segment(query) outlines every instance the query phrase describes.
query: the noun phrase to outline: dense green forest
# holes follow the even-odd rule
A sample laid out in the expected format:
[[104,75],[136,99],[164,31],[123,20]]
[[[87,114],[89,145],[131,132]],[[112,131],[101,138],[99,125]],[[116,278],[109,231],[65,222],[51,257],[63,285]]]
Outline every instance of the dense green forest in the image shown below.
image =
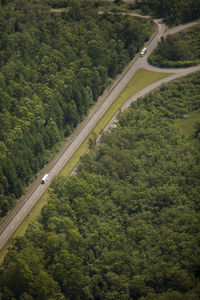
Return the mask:
[[199,64],[200,62],[200,25],[196,25],[196,26],[177,33],[173,35],[169,35],[168,34],[166,38],[162,38],[157,47],[149,57],[148,60],[150,64],[155,65],[161,67],[168,67],[166,68],[174,67],[186,67]]
[[55,151],[55,147],[64,137],[69,135],[86,114],[90,108],[113,78],[121,71],[152,33],[151,21],[144,20],[127,16],[106,14],[98,14],[94,4],[83,1],[70,1],[67,8],[60,13],[54,12],[50,7],[39,2],[21,1],[8,1],[9,3],[2,5],[0,12],[0,216],[4,216],[16,200],[24,191],[27,185],[50,158]]
[[144,0],[146,1],[140,0],[136,0],[135,3],[136,7],[141,8],[144,14],[152,14],[155,16],[164,18],[165,22],[166,22],[170,25],[174,24],[178,24],[200,18],[200,1],[196,0]]
[[[51,187],[48,203],[43,209],[39,221],[30,226],[25,236],[17,238],[5,259],[0,271],[0,282],[2,299],[97,299],[184,300],[199,299],[200,291],[200,233],[200,121],[191,126],[193,114],[200,116],[200,72],[163,86],[158,90],[132,104],[131,108],[120,114],[118,126],[104,135],[100,144],[83,157],[77,176],[73,176],[69,178],[57,177]],[[186,135],[178,125],[180,121],[190,123],[191,130]]]

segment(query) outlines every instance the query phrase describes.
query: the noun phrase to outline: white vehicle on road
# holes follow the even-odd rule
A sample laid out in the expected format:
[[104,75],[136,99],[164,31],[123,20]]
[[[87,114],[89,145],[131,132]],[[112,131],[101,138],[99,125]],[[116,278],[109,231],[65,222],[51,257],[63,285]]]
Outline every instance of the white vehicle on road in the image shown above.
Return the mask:
[[144,56],[147,51],[147,48],[143,48],[140,53],[141,58],[143,56]]
[[[105,99],[94,113],[87,121],[63,153],[57,160],[51,170],[51,174],[46,174],[42,179],[41,183],[29,194],[29,192],[25,198],[24,203],[20,209],[16,214],[11,214],[1,223],[0,234],[0,249],[4,248],[3,247],[16,230],[20,224],[28,214],[29,212],[37,202],[48,187],[47,180],[50,180],[60,172],[65,164],[69,161],[72,156],[94,127],[101,119],[105,113],[126,86],[137,71],[142,68],[159,72],[163,72],[174,73],[168,77],[164,77],[164,78],[139,91],[126,101],[121,108],[122,111],[128,107],[132,102],[145,95],[162,84],[170,81],[190,73],[195,72],[200,70],[200,66],[183,69],[162,69],[151,66],[149,66],[147,60],[138,58],[134,61],[120,79],[112,88]],[[166,25],[157,23],[158,27],[158,31],[151,41],[148,45],[148,54],[150,54],[156,46],[159,39],[162,36]],[[112,119],[110,123],[112,125]]]
[[49,174],[45,174],[41,181],[42,184],[45,184],[49,178]]

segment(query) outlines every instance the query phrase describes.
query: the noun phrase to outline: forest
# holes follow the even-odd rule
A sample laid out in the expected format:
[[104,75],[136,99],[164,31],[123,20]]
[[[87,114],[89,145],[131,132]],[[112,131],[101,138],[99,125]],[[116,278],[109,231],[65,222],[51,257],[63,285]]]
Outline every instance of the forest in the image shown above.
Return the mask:
[[148,58],[149,63],[156,66],[170,68],[180,68],[187,67],[200,64],[200,25],[197,25],[172,35],[167,35],[166,37],[162,38],[157,47],[153,52]]
[[[200,198],[200,122],[194,122],[194,116],[200,116],[200,71],[191,75],[160,87],[157,91],[153,92],[133,103],[129,109],[119,115],[119,121],[116,127],[104,134],[99,145],[91,148],[89,153],[83,157],[76,176],[55,178],[50,190],[48,203],[43,209],[38,221],[30,225],[24,237],[17,237],[5,258],[0,270],[0,283],[1,299],[39,299],[43,300],[56,299],[91,299],[177,300],[199,299],[200,291]],[[182,129],[180,122],[191,129],[187,132]]]
[[200,17],[200,2],[195,0],[141,0],[136,0],[135,3],[136,7],[141,9],[144,14],[147,14],[154,15],[154,17],[162,17],[168,25],[177,25],[181,23],[188,22],[192,20],[197,19]]
[[152,21],[123,15],[99,14],[95,2],[79,1],[64,1],[66,8],[59,13],[52,10],[54,1],[45,2],[23,0],[7,1],[2,0],[0,12],[0,217],[4,216],[20,196],[25,192],[28,185],[36,176],[39,171],[52,157],[58,149],[59,143],[70,134],[109,84],[123,69],[134,56],[151,35],[153,30]]

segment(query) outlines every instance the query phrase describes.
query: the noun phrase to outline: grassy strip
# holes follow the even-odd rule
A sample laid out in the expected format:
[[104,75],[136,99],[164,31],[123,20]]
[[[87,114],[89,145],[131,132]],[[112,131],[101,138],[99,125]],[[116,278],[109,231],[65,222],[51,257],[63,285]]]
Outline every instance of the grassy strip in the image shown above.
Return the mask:
[[186,137],[191,137],[195,132],[195,124],[198,122],[200,122],[200,111],[196,112],[192,112],[187,115],[184,119],[181,119],[175,120],[175,124],[178,129],[181,133],[183,135]]
[[161,79],[172,74],[166,73],[154,72],[142,69],[140,69],[130,81],[123,91],[107,111],[102,118],[88,136],[64,167],[59,175],[66,176],[70,175],[74,168],[77,164],[81,156],[85,154],[88,151],[89,147],[88,141],[98,136],[102,131],[118,110],[119,110],[123,103],[140,90],[149,85]]
[[[92,131],[80,146],[71,158],[66,164],[63,168],[59,175],[64,176],[69,176],[75,167],[78,163],[82,155],[83,155],[88,151],[89,147],[89,140],[99,135],[108,123],[126,100],[143,88],[161,79],[172,74],[169,73],[164,73],[154,72],[142,69],[135,74],[123,91],[111,106],[105,114]],[[46,191],[36,204],[29,214],[20,225],[17,230],[12,237],[20,236],[24,234],[29,224],[35,221],[38,217],[40,213],[42,208],[46,203],[48,196],[48,191]],[[6,253],[8,248],[12,245],[12,238],[6,244],[0,251],[0,263],[2,260]]]
[[19,226],[16,231],[13,235],[4,246],[0,251],[0,263],[4,262],[3,261],[4,256],[5,256],[8,249],[12,244],[12,241],[15,237],[24,235],[29,225],[37,219],[41,211],[43,206],[46,204],[47,200],[48,193],[47,190],[35,205],[31,211]]
[[125,102],[127,100],[132,96],[142,89],[151,84],[163,78],[167,77],[172,74],[166,73],[154,72],[143,69],[140,69],[133,77],[125,88],[119,96],[107,111],[105,114],[93,130],[96,136],[98,136],[115,114]]

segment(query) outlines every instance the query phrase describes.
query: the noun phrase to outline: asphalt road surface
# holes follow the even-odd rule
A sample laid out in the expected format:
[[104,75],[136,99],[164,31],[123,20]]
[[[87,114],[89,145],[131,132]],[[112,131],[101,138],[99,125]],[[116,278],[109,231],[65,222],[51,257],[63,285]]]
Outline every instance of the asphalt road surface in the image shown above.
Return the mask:
[[[135,95],[131,98],[123,105],[123,109],[129,106],[131,102],[144,95],[153,89],[164,83],[179,77],[195,71],[200,70],[200,67],[196,67],[184,69],[169,69],[161,69],[149,66],[147,62],[147,58],[156,46],[159,40],[164,33],[165,27],[161,20],[154,20],[158,26],[158,30],[156,34],[152,37],[147,47],[147,54],[143,57],[139,57],[133,61],[128,69],[111,90],[108,94],[105,100],[83,126],[66,150],[56,162],[52,168],[48,171],[49,175],[49,180],[44,184],[38,184],[31,194],[27,198],[25,202],[20,209],[13,214],[14,215],[9,216],[1,226],[0,239],[0,250],[3,247],[16,230],[20,224],[30,211],[49,186],[53,178],[60,172],[63,167],[72,156],[94,127],[102,117],[110,106],[115,100],[125,87],[136,72],[141,68],[149,69],[153,71],[174,72],[172,76],[165,78],[147,87]],[[178,32],[179,27],[175,28]],[[111,124],[114,119],[109,123]]]

